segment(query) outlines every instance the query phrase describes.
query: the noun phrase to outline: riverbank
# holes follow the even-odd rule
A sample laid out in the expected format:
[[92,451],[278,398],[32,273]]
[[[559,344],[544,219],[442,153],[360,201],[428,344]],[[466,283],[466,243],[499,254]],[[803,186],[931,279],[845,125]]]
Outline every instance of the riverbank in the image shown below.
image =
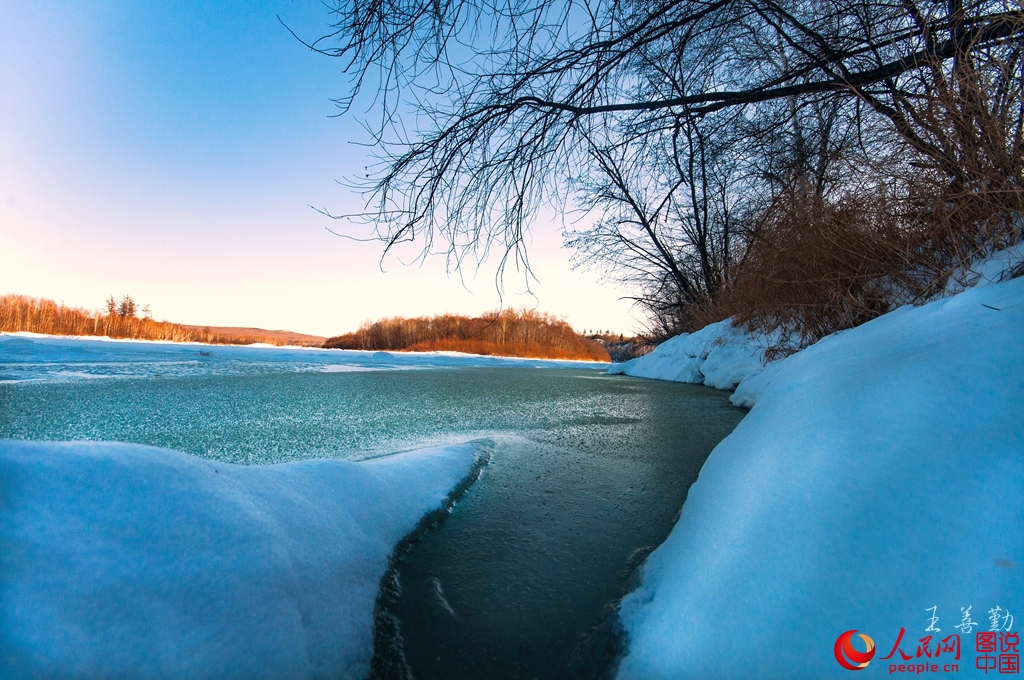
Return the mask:
[[1024,362],[1019,348],[1024,319],[1024,278],[968,290],[917,308],[904,307],[854,329],[835,334],[790,357],[762,366],[765,339],[747,337],[725,322],[663,344],[654,352],[613,371],[736,389],[730,400],[752,411],[708,458],[671,534],[643,565],[639,588],[624,599],[619,613],[630,643],[617,675],[621,678],[843,678],[849,673],[836,658],[836,639],[853,628],[873,638],[878,652],[871,665],[887,666],[901,655],[893,647],[904,629],[900,650],[910,655],[937,655],[939,641],[958,634],[960,668],[973,669],[976,659],[974,632],[991,629],[990,611],[1014,613],[1024,605],[1024,456]]
[[[168,616],[136,620],[122,654],[110,654],[106,670],[78,675],[140,675],[131,665],[148,647],[153,677],[261,677],[252,671],[246,626],[256,626],[267,603],[289,601],[267,585],[288,582],[292,560],[329,567],[364,539],[315,529],[363,525],[381,553],[394,548],[377,531],[379,514],[391,512],[393,494],[414,494],[433,477],[380,479],[375,464],[394,452],[445,445],[490,441],[491,461],[440,529],[421,536],[410,556],[396,564],[402,595],[387,611],[400,617],[404,652],[417,677],[430,677],[431,666],[445,670],[436,677],[479,677],[571,677],[567,664],[592,668],[614,658],[612,641],[593,633],[650,547],[663,543],[708,452],[745,416],[720,392],[702,387],[601,376],[595,366],[582,370],[523,360],[396,364],[413,357],[395,355],[374,366],[372,353],[246,348],[216,350],[208,357],[170,345],[54,340],[49,346],[22,338],[0,338],[0,371],[21,372],[3,361],[24,358],[33,373],[44,359],[55,363],[35,380],[0,381],[0,438],[4,446],[64,447],[62,457],[35,450],[28,458],[45,469],[27,477],[0,454],[0,477],[7,481],[0,542],[17,535],[18,542],[1,546],[8,592],[0,617],[19,623],[16,648],[20,669],[78,668],[54,641],[70,616],[94,623],[72,635],[84,658],[88,635],[104,649],[121,619],[115,597],[84,597],[104,587],[122,593],[128,607],[144,613],[163,607]],[[82,447],[109,445],[46,443],[82,439],[129,442],[105,472],[93,470]],[[258,564],[236,560],[236,537],[261,535]],[[305,577],[294,584],[294,601],[338,587]],[[364,609],[344,611],[364,642],[370,639],[373,622]],[[26,598],[48,583],[62,583],[31,601],[52,602],[58,596],[83,608],[27,605]],[[195,636],[180,634],[180,620],[227,620],[221,631],[197,625]],[[309,637],[333,636],[332,620],[309,619]],[[335,361],[366,359],[365,370],[312,364],[314,358]],[[280,676],[281,647],[267,645],[268,675]],[[362,587],[361,575],[339,567],[341,590]],[[388,492],[362,495],[360,478],[378,477]],[[0,677],[32,677],[56,673],[19,671],[0,660]],[[284,647],[297,639],[299,624],[283,622]],[[350,524],[339,518],[339,506],[361,510]],[[142,444],[183,452],[142,450],[137,468],[131,462]],[[130,567],[113,575],[94,568],[97,563]],[[232,518],[250,508],[252,521],[239,528]],[[304,534],[272,528],[294,523],[311,528]],[[317,677],[299,662],[295,677]],[[268,485],[282,494],[257,500]],[[223,666],[238,654],[237,674]],[[294,465],[310,458],[343,458],[365,464],[322,459]],[[196,665],[181,669],[191,649]],[[219,608],[210,594],[225,590]]]

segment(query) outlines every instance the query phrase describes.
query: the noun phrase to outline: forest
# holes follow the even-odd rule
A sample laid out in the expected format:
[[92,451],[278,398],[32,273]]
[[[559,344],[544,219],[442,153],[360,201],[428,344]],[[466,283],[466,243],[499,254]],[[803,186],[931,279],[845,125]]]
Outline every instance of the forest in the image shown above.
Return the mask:
[[[450,314],[420,318],[389,318],[363,324],[356,332],[327,339],[322,347],[338,349],[411,351],[454,351],[486,355],[596,361],[611,361],[605,344],[618,354],[631,352],[630,339],[596,336],[592,339],[581,336],[563,319],[526,309],[514,310],[505,309],[474,318]],[[0,300],[0,332],[29,332],[54,335],[108,337],[112,338],[244,345],[258,343],[276,345],[309,344],[316,337],[272,331],[261,336],[258,329],[225,329],[191,326],[152,319],[147,308],[140,309],[129,295],[119,301],[109,298],[104,309],[93,311],[72,307],[50,300],[18,295],[1,295]]]
[[393,317],[363,324],[357,331],[328,339],[324,348],[363,350],[424,351],[454,351],[486,355],[598,361],[610,361],[609,354],[599,342],[581,336],[565,321],[547,314],[525,309],[517,310],[505,309],[474,317],[447,314],[429,317],[407,318]]
[[90,311],[83,308],[69,307],[51,300],[18,295],[1,295],[0,300],[0,332],[30,332],[43,334],[81,336],[102,336],[121,339],[156,340],[179,342],[196,342],[214,344],[247,344],[260,343],[282,345],[289,343],[277,337],[223,333],[204,328],[188,326],[165,321],[155,321],[127,295],[117,302],[113,297],[108,299],[104,310]]

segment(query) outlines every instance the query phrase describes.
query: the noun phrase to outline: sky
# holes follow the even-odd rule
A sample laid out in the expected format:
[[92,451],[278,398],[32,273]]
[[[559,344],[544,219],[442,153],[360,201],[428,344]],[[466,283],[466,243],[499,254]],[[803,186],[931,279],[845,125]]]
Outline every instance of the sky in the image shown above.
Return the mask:
[[331,16],[319,0],[240,2],[24,2],[0,0],[0,292],[44,297],[87,309],[99,308],[108,296],[132,295],[139,304],[149,304],[155,318],[191,324],[249,326],[335,336],[379,317],[451,313],[476,314],[504,305],[530,308],[564,317],[579,330],[609,330],[628,334],[640,330],[639,318],[619,287],[601,281],[598,272],[574,271],[561,238],[561,222],[541,218],[531,234],[530,259],[536,278],[526,293],[522,276],[509,275],[501,298],[495,286],[493,260],[476,271],[450,274],[441,255],[410,266],[413,250],[382,255],[382,245],[337,237],[328,228],[362,236],[366,228],[334,222],[309,206],[340,214],[361,211],[364,199],[338,183],[363,173],[373,158],[359,117],[366,109],[339,118],[333,100],[346,92],[339,61],[309,51],[283,27],[278,17],[304,38],[325,35]]

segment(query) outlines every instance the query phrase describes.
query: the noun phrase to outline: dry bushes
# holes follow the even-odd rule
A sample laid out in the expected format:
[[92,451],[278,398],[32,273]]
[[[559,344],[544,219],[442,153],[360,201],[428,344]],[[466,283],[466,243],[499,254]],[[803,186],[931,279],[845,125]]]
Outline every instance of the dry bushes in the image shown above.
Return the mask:
[[127,314],[93,312],[80,308],[68,307],[50,300],[18,295],[2,295],[0,299],[0,332],[31,332],[56,335],[91,336],[104,336],[114,338],[210,343],[215,344],[251,344],[257,342],[282,345],[287,343],[271,337],[241,336],[211,332],[207,329],[199,329]]
[[752,330],[780,331],[780,345],[774,350],[801,347],[838,330],[855,326],[888,311],[895,290],[891,283],[905,265],[898,249],[891,246],[901,238],[892,221],[886,218],[886,206],[879,195],[848,200],[839,205],[830,204],[810,191],[793,191],[780,196],[762,216],[757,235],[750,245],[731,285],[713,304],[709,304],[697,318],[701,322],[732,316]]
[[950,283],[964,285],[969,266],[980,258],[1024,240],[1024,47],[1010,56],[980,52],[945,69],[940,63],[920,72],[919,97],[902,100],[900,114],[907,121],[901,149],[880,155],[886,161],[860,162],[859,176],[844,183],[839,191],[827,196],[815,193],[798,177],[787,181],[774,200],[755,217],[743,258],[733,266],[731,283],[713,300],[702,303],[692,313],[691,326],[734,316],[753,330],[781,332],[776,353],[803,347],[835,331],[856,326],[901,304],[925,302],[950,291]]
[[[907,139],[916,157],[912,165],[895,174],[894,180],[904,187],[905,252],[908,289],[920,300],[942,293],[950,276],[963,271],[976,259],[1020,241],[1024,235],[1024,46],[1017,42],[977,49],[970,45],[949,69],[936,64],[919,74],[922,96],[905,105],[905,116],[912,122],[915,135]],[[1007,17],[1003,20],[1024,25],[1024,19]]]
[[729,285],[717,298],[690,311],[695,328],[731,316],[754,332],[778,332],[778,343],[769,350],[769,356],[783,354],[806,346],[834,332],[860,325],[902,304],[924,302],[944,293],[950,278],[964,272],[975,259],[1021,240],[1021,213],[1004,205],[1007,198],[1021,199],[1021,193],[954,195],[952,191],[939,192],[926,201],[919,195],[899,200],[880,188],[831,203],[808,193],[790,192],[777,199],[763,215],[757,231]]
[[833,204],[811,195],[791,193],[779,198],[765,214],[742,262],[735,268],[732,282],[717,298],[691,310],[692,329],[732,316],[755,332],[778,332],[779,342],[768,353],[776,355],[802,348],[836,331],[855,327],[902,304],[921,303],[944,293],[951,277],[962,276],[975,259],[1022,240],[1020,212],[1006,207],[1005,199],[1021,200],[1021,193],[953,195],[949,190],[926,202],[920,198],[897,200],[880,189]]
[[611,359],[602,357],[600,352],[594,351],[581,355],[563,348],[549,346],[536,343],[500,343],[491,341],[479,340],[442,339],[437,341],[418,343],[408,347],[405,351],[450,351],[493,356],[524,357],[544,359],[565,359],[603,361],[608,361]]
[[957,186],[944,187],[925,187],[913,199],[907,201],[910,226],[905,232],[902,244],[903,269],[897,279],[913,302],[922,302],[943,294],[951,282],[963,287],[971,264],[995,251],[1014,245],[1024,239],[1024,190],[1018,187],[1006,187],[995,190],[966,190]]
[[609,361],[609,355],[599,343],[581,337],[563,320],[545,314],[523,309],[496,312],[473,318],[455,315],[446,315],[406,319],[397,317],[364,324],[358,331],[329,339],[323,347],[343,349],[409,351],[458,351],[485,355],[516,356],[540,358]]
[[[901,304],[926,302],[965,285],[970,266],[980,258],[1024,240],[1024,45],[1018,40],[984,41],[982,33],[968,27],[962,7],[941,30],[962,41],[952,59],[922,54],[916,68],[884,87],[857,90],[861,103],[882,116],[873,123],[858,122],[855,134],[822,161],[835,170],[833,183],[812,190],[804,167],[798,163],[771,174],[769,199],[759,200],[750,213],[742,251],[730,266],[730,282],[713,297],[694,304],[680,320],[690,329],[733,315],[756,331],[780,331],[779,352],[805,346],[828,334],[858,325]],[[1024,21],[1019,11],[992,16],[1019,33]],[[786,131],[785,126],[767,131],[767,142]]]

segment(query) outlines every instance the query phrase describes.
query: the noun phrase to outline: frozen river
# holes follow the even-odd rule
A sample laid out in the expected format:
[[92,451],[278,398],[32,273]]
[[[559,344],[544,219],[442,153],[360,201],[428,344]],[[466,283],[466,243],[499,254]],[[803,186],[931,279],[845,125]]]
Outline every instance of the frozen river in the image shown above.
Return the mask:
[[390,575],[398,585],[379,607],[375,667],[380,675],[431,678],[595,676],[606,670],[618,647],[613,610],[634,569],[666,536],[707,454],[739,421],[745,412],[729,405],[725,393],[702,387],[602,375],[602,365],[448,356],[68,340],[0,336],[0,438],[18,439],[123,441],[161,446],[220,461],[256,465],[325,457],[362,459],[433,444],[469,442],[490,452],[490,463],[445,521],[413,542]]

